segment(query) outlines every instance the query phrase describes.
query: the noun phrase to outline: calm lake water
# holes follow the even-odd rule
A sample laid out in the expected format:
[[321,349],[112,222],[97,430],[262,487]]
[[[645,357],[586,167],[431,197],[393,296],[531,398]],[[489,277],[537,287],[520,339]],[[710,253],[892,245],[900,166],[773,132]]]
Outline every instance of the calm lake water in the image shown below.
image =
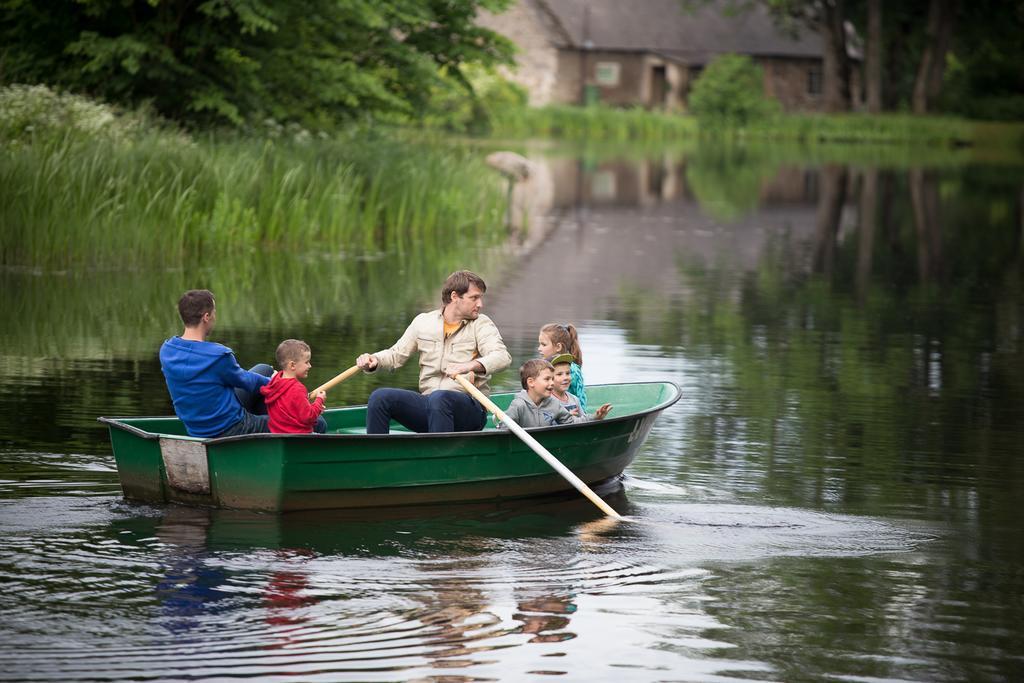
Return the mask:
[[[236,259],[159,272],[2,272],[0,377],[0,680],[100,680],[507,681],[559,679],[587,681],[1010,681],[1024,679],[1024,533],[1018,500],[1024,480],[1024,167],[951,160],[832,161],[713,150],[637,161],[605,156],[535,157],[536,173],[514,193],[516,229],[504,248],[431,250],[429,261],[412,254],[258,254],[240,248]],[[480,271],[491,285],[485,308],[501,328],[517,365],[534,353],[539,325],[554,319],[579,325],[588,383],[668,379],[681,385],[684,398],[663,415],[610,503],[639,521],[609,525],[589,503],[575,497],[510,505],[278,515],[135,505],[122,500],[107,436],[96,416],[169,414],[170,406],[155,354],[161,340],[180,331],[174,303],[184,288],[209,286],[219,297],[217,340],[232,346],[243,365],[266,361],[283,337],[304,337],[314,349],[310,386],[349,366],[357,353],[390,345],[415,313],[434,304],[443,275],[461,265]],[[363,403],[375,385],[416,386],[415,367],[390,376],[352,379],[330,394],[329,404]],[[496,378],[498,390],[517,386],[511,370]]]

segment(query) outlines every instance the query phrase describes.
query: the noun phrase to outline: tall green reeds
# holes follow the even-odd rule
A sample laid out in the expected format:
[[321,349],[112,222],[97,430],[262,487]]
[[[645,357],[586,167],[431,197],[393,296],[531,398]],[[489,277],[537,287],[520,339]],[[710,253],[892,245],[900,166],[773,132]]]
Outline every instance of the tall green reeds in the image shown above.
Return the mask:
[[244,253],[256,249],[319,250],[351,254],[428,249],[462,240],[474,242],[499,238],[504,207],[500,181],[473,151],[375,136],[301,142],[242,139],[194,139],[157,130],[122,141],[77,134],[28,136],[0,150],[0,264],[46,268],[175,265],[205,256]]
[[647,111],[640,108],[628,109],[616,109],[600,106],[583,107],[561,106],[549,106],[541,108],[509,108],[495,117],[492,135],[496,137],[543,137],[566,140],[602,140],[610,142],[641,139],[654,140],[680,139],[695,135],[698,131],[696,120],[691,117]]

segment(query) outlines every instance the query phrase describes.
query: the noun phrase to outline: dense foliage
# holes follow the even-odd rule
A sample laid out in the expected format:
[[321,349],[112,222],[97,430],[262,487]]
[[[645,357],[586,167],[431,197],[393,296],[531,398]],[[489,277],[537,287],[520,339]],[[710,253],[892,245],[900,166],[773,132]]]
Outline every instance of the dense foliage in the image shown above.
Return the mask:
[[695,84],[689,98],[690,111],[705,125],[725,124],[742,126],[775,114],[779,111],[778,103],[765,97],[763,93],[763,76],[761,68],[752,61],[750,57],[732,54],[727,54],[716,58],[709,64]]
[[507,40],[473,23],[478,8],[501,9],[508,0],[313,0],[307,2],[254,0],[65,0],[37,4],[26,0],[1,0],[0,9],[0,83],[44,83],[131,107],[147,102],[164,117],[200,124],[242,124],[272,120],[297,122],[308,128],[324,127],[344,119],[381,113],[417,115],[438,86],[457,82],[470,93],[472,87],[462,70],[465,64],[493,65],[510,61],[513,47]]
[[[849,48],[857,57],[845,73],[825,74],[826,88],[830,77],[845,78],[853,96],[842,109],[859,106],[856,90],[859,84],[868,98],[873,80],[868,60],[874,41],[879,59],[876,86],[880,92],[881,110],[954,113],[987,120],[1024,120],[1024,71],[1019,67],[1024,59],[1024,2],[1000,0],[905,0],[895,3],[878,0],[748,0],[766,5],[782,29],[794,32],[810,30],[819,32],[823,39],[832,34],[827,43],[838,43],[851,30],[849,43],[835,46],[839,49]],[[874,11],[879,33],[872,37],[870,20]],[[710,2],[716,0],[683,0],[687,2]],[[852,79],[853,71],[858,71],[860,79]]]
[[979,119],[1024,121],[1024,41],[1020,40],[1024,32],[1024,2],[1004,3],[993,0],[978,0],[963,5],[963,14],[953,51],[950,56],[942,100],[943,109]]

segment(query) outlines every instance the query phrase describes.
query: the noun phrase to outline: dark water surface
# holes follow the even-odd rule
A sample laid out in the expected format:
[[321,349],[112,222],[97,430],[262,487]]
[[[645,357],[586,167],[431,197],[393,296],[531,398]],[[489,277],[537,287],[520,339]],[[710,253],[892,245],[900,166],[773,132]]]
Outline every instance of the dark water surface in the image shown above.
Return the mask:
[[[410,254],[239,254],[238,260],[164,272],[1,273],[0,334],[0,680],[398,680],[821,681],[1011,681],[1024,679],[1024,535],[1018,498],[1024,484],[1024,169],[1017,166],[799,163],[725,153],[640,161],[540,158],[530,186],[516,189],[531,216],[507,249],[476,254],[469,246],[425,262]],[[265,361],[283,337],[304,337],[314,349],[310,386],[349,366],[357,353],[390,345],[414,313],[433,304],[443,275],[461,264],[480,270],[491,285],[485,309],[501,327],[517,365],[534,353],[538,326],[552,319],[580,326],[588,383],[671,379],[683,388],[683,400],[665,412],[610,503],[637,521],[613,525],[576,497],[515,505],[273,515],[130,504],[122,500],[108,440],[95,416],[165,414],[171,410],[155,355],[161,339],[180,332],[173,303],[184,288],[207,285],[219,295],[218,340],[233,347],[243,365]],[[415,367],[393,376],[352,379],[330,394],[330,404],[363,403],[374,385],[416,386]],[[496,378],[499,390],[517,385],[512,371]]]

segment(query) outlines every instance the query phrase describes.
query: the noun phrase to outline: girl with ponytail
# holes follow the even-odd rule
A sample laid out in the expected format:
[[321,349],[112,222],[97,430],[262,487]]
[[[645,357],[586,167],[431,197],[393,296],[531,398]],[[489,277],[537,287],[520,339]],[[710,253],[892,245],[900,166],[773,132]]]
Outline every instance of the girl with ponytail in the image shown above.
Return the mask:
[[548,323],[541,328],[538,338],[538,351],[541,356],[549,360],[560,354],[572,354],[574,361],[570,364],[571,378],[569,391],[579,399],[580,409],[585,414],[587,409],[584,381],[581,368],[583,359],[576,328],[571,324],[564,325],[557,323]]

